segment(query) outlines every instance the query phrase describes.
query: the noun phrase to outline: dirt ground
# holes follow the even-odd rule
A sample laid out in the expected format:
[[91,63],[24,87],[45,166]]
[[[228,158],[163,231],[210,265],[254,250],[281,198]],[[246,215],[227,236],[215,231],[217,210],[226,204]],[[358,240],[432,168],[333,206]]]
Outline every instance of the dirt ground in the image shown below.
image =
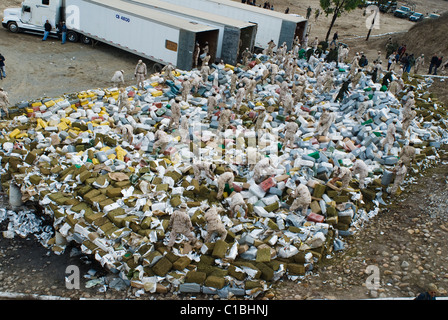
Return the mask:
[[[271,293],[273,299],[297,300],[302,299],[362,299],[374,297],[411,297],[422,291],[428,282],[435,282],[445,296],[448,285],[447,254],[448,249],[447,192],[446,176],[448,172],[448,158],[438,166],[427,170],[424,175],[416,174],[414,182],[408,186],[407,191],[392,203],[389,209],[383,211],[354,236],[344,239],[346,248],[316,265],[313,274],[297,281],[286,280],[277,284]],[[0,32],[0,52],[5,56],[7,77],[0,82],[9,95],[11,103],[41,98],[46,96],[55,98],[63,94],[112,85],[109,81],[115,70],[125,70],[126,85],[134,85],[133,70],[139,57],[107,45],[87,46],[77,43],[67,43],[63,46],[56,38],[43,42],[40,36],[24,34],[13,34],[2,28]],[[58,257],[31,239],[7,239],[0,237],[0,291],[62,296],[70,298],[116,299],[135,298],[133,291],[117,292],[109,290],[104,293],[98,291],[98,287],[85,288],[87,279],[82,280],[81,290],[69,291],[65,288],[65,268],[71,264],[78,264],[83,275],[91,269],[100,270],[99,266],[81,256],[70,257],[70,250]],[[362,10],[358,9],[337,19],[333,32],[337,30],[341,39],[355,49],[351,53],[363,50],[372,59],[385,39],[377,36],[394,32],[405,32],[414,24],[406,20],[396,18],[389,14],[380,15],[380,30],[372,30],[371,41],[365,42],[367,31]],[[305,14],[307,7],[317,8],[319,1],[275,0],[271,2],[279,12],[289,6],[291,13]],[[442,0],[414,1],[421,12],[440,12],[448,9],[448,3]],[[321,14],[316,23],[312,17],[310,37],[324,38],[331,18]],[[370,265],[378,266],[380,271],[380,287],[372,293],[366,286],[366,268]],[[188,295],[181,297],[170,294],[162,296],[144,295],[138,299],[191,299]],[[0,2],[0,9],[20,5],[21,0],[9,0]],[[446,86],[438,82],[439,92],[446,93]],[[152,62],[146,61],[149,67]]]

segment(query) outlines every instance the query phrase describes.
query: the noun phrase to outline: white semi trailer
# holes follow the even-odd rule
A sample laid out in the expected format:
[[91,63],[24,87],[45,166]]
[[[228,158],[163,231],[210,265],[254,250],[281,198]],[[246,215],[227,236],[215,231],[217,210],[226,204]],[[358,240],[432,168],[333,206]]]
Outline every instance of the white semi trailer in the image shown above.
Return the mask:
[[235,64],[243,51],[247,48],[251,51],[253,50],[257,31],[257,25],[253,23],[226,17],[219,15],[172,4],[161,0],[127,0],[128,2],[141,5],[152,9],[161,11],[175,16],[218,28],[219,32],[216,57],[211,56],[211,61],[219,60],[221,59],[230,64]]
[[285,41],[289,49],[292,48],[294,38],[298,36],[301,41],[306,35],[308,24],[307,19],[299,15],[291,14],[286,14],[235,1],[227,0],[163,0],[173,4],[220,15],[231,18],[255,23],[258,25],[255,46],[262,49],[266,48],[269,41],[272,40],[279,46]]
[[5,9],[2,25],[12,32],[28,32],[42,34],[45,21],[49,20],[53,27],[51,36],[57,36],[55,25],[64,19],[68,27],[67,40],[74,42],[80,40],[87,44],[94,39],[122,49],[161,64],[165,65],[170,63],[180,69],[189,70],[193,67],[193,53],[196,42],[203,43],[208,42],[211,54],[215,57],[217,48],[219,30],[215,27],[177,17],[152,9],[120,0],[24,0],[21,8]]

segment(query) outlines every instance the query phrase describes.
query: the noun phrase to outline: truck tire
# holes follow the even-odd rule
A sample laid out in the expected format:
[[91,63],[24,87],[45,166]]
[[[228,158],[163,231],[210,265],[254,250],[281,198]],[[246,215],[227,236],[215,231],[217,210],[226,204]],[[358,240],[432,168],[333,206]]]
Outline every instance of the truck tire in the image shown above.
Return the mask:
[[79,34],[74,31],[69,31],[67,34],[67,40],[70,42],[78,42],[79,40]]
[[163,68],[163,66],[162,65],[158,63],[154,63],[153,67],[152,68],[153,72],[156,73],[160,73]]
[[81,38],[81,42],[86,45],[90,45],[92,43],[92,39],[91,38],[84,35],[82,35]]
[[7,25],[8,30],[13,33],[15,33],[19,32],[19,28],[16,22],[9,22]]

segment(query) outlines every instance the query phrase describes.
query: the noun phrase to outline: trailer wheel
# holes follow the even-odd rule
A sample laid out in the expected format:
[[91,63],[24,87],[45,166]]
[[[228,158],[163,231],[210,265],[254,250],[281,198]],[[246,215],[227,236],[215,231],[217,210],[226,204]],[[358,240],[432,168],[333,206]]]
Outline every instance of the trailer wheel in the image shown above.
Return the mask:
[[77,33],[73,31],[69,31],[67,34],[67,40],[70,42],[77,42],[79,41],[79,37],[78,33]]
[[81,42],[86,45],[90,45],[92,43],[92,39],[84,35],[82,35],[81,38]]
[[152,68],[154,73],[160,73],[162,71],[163,67],[162,65],[158,63],[154,63],[153,67]]
[[8,30],[13,33],[17,33],[19,30],[18,26],[16,22],[9,22],[7,26]]

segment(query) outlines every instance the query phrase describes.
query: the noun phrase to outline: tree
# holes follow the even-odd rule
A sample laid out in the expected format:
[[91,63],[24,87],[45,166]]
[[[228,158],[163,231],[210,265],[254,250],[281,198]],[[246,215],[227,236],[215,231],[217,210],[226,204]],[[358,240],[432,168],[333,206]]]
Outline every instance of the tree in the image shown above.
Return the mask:
[[327,17],[331,14],[333,15],[331,21],[330,26],[326,35],[325,41],[328,41],[332,28],[337,18],[341,16],[344,12],[348,12],[356,9],[359,5],[363,3],[363,0],[320,0],[320,5]]

